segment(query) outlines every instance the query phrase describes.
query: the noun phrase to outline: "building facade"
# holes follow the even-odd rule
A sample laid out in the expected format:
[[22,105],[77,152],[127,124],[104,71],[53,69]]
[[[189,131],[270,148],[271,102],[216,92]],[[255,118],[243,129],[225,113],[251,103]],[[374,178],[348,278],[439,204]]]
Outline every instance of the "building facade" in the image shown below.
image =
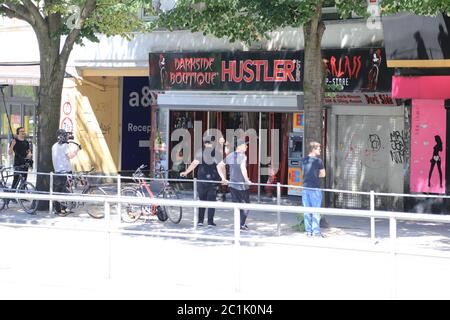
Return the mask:
[[[142,163],[152,166],[163,163],[166,168],[173,167],[174,160],[170,149],[175,145],[170,137],[175,128],[193,130],[197,121],[201,121],[201,131],[212,128],[248,129],[253,127],[260,138],[262,130],[279,129],[279,136],[266,135],[269,148],[263,151],[258,143],[258,160],[265,156],[265,163],[258,161],[250,170],[254,182],[274,182],[271,163],[277,152],[280,164],[276,179],[283,183],[299,184],[298,158],[304,150],[302,143],[302,86],[297,80],[297,63],[280,65],[276,60],[298,60],[301,68],[303,44],[303,30],[287,28],[270,34],[269,39],[248,47],[239,43],[230,43],[224,40],[187,31],[158,31],[148,34],[137,34],[129,41],[119,37],[100,37],[100,43],[86,42],[84,47],[75,46],[69,61],[61,106],[61,127],[74,131],[76,138],[84,147],[75,163],[77,169],[89,169],[93,166],[98,172],[111,173],[133,170]],[[369,27],[364,19],[343,21],[328,21],[323,40],[324,58],[328,66],[327,78],[333,90],[327,97],[324,113],[326,128],[326,159],[328,172],[327,187],[355,190],[402,191],[398,184],[401,179],[396,174],[402,170],[403,155],[390,149],[391,131],[395,137],[401,137],[403,111],[390,96],[390,87],[382,86],[386,73],[382,66],[385,62],[382,29]],[[159,54],[188,56],[188,53],[209,55],[236,56],[236,61],[255,60],[266,60],[268,64],[267,79],[278,77],[297,86],[287,89],[276,86],[283,82],[276,78],[269,87],[243,87],[242,84],[257,83],[256,69],[251,82],[229,63],[225,77],[236,80],[237,87],[170,89],[150,86],[149,79],[151,65],[148,54],[158,57],[155,66],[160,64]],[[38,46],[31,28],[22,26],[13,33],[11,28],[0,28],[0,37],[5,41],[14,36],[25,40],[12,42],[11,51],[0,53],[1,65],[8,64],[14,68],[12,73],[0,67],[0,78],[7,76],[12,91],[18,84],[20,72],[24,63],[35,63],[38,59]],[[342,199],[337,196],[331,201],[338,206],[364,206],[361,200]],[[39,76],[35,69],[26,77],[39,81]],[[387,173],[388,182],[382,181],[377,172]],[[369,129],[375,133],[371,138],[361,135]],[[365,173],[355,177],[352,172],[362,173],[361,168],[366,168]],[[280,73],[273,74],[275,62]],[[36,91],[38,82],[31,84]],[[32,101],[35,107],[37,102],[35,97]],[[263,70],[260,79],[266,77]]]

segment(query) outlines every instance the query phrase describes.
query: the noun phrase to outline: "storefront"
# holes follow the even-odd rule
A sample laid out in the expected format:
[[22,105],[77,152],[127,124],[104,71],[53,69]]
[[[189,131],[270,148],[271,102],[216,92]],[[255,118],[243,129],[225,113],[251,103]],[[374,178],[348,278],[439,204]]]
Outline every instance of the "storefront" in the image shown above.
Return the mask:
[[449,103],[446,104],[446,99],[450,99],[450,76],[433,76],[411,77],[393,76],[393,95],[398,98],[411,99],[411,138],[409,191],[412,193],[422,193],[445,194],[447,189],[448,171],[446,167],[447,153],[447,138],[448,134],[447,125],[448,111]]
[[[290,52],[189,53],[150,53],[150,89],[160,91],[155,125],[160,129],[156,131],[153,166],[173,169],[178,157],[190,161],[192,156],[171,152],[180,141],[173,133],[181,128],[189,132],[190,143],[194,143],[197,130],[201,136],[207,129],[218,128],[224,136],[226,129],[254,130],[257,134],[256,162],[249,166],[251,181],[262,183],[278,181],[284,184],[301,185],[301,173],[299,161],[305,152],[303,140],[303,86],[302,80],[303,51]],[[404,135],[403,130],[403,109],[390,97],[390,79],[392,75],[386,67],[384,52],[380,47],[370,49],[324,50],[323,55],[327,73],[328,95],[326,100],[327,110],[324,114],[327,134],[327,167],[331,173],[329,183],[331,187],[348,190],[359,191],[401,192],[403,188]],[[363,207],[362,199],[345,200],[336,196],[332,201],[338,206]],[[352,150],[352,159],[342,154],[350,143]],[[357,134],[371,130],[370,138]],[[388,182],[383,181],[380,172],[389,177]],[[355,163],[362,163],[359,168],[354,167]],[[299,194],[290,189],[290,194]],[[391,143],[399,147],[390,148]]]
[[[301,68],[302,52],[297,51],[289,52],[277,52],[169,53],[150,54],[150,89],[164,92],[158,95],[158,108],[154,116],[158,129],[152,140],[155,144],[152,151],[154,167],[182,171],[185,163],[190,163],[194,151],[201,147],[201,137],[205,134],[211,134],[215,128],[231,144],[238,138],[245,136],[250,141],[248,154],[249,164],[248,170],[250,179],[255,182],[262,183],[288,182],[287,169],[288,141],[289,135],[292,131],[293,113],[303,110],[302,81],[302,72]],[[272,193],[274,188],[253,188],[255,192],[266,191]],[[181,143],[189,146],[189,149],[178,150]]]
[[[403,183],[406,149],[404,129],[404,106],[397,106],[397,101],[392,98],[390,94],[392,70],[387,69],[385,56],[383,48],[366,48],[368,49],[334,50],[328,50],[324,52],[324,59],[326,63],[327,79],[327,85],[335,89],[333,93],[329,92],[324,100],[327,107],[327,171],[329,187],[333,189],[368,192],[372,190],[376,192],[403,193]],[[328,194],[332,207],[349,208],[369,208],[369,197],[365,195],[334,192]],[[401,200],[394,197],[388,198],[377,197],[376,208],[401,208],[402,204]]]
[[[405,190],[410,193],[433,194],[449,194],[450,169],[446,164],[449,160],[448,146],[449,132],[447,124],[450,114],[449,110],[450,88],[450,39],[448,35],[450,31],[450,18],[445,14],[438,14],[434,16],[419,16],[409,13],[402,13],[392,16],[388,16],[383,19],[383,26],[385,30],[395,30],[395,32],[385,33],[385,42],[388,67],[395,69],[395,75],[392,79],[392,96],[403,100],[407,106],[406,110],[405,122],[408,126],[410,149],[408,163],[409,174],[405,186]],[[407,210],[419,212],[448,212],[448,200],[433,198],[418,198],[408,197],[406,206]]]
[[32,146],[34,159],[35,161],[37,156],[36,129],[36,108],[38,99],[37,97],[39,81],[39,66],[36,68],[23,68],[31,72],[13,75],[16,70],[21,70],[20,67],[13,66],[9,67],[4,66],[0,68],[0,116],[1,120],[0,125],[0,153],[1,157],[0,162],[3,166],[12,166],[13,160],[9,155],[8,150],[8,146],[18,127],[24,127],[26,134],[26,138]]

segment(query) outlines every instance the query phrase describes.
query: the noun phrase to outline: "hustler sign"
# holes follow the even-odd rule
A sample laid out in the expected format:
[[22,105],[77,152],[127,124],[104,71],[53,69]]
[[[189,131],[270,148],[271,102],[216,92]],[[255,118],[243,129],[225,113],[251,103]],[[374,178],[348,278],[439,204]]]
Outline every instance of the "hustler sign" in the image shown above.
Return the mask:
[[299,91],[302,87],[302,68],[301,61],[303,60],[301,52],[241,52],[237,53],[166,53],[150,54],[150,88],[157,90],[244,90]]
[[[151,53],[149,62],[150,90],[205,90],[228,91],[240,90],[247,91],[294,91],[298,92],[303,90],[304,55],[303,51],[287,51],[255,52],[241,52]],[[389,92],[391,88],[391,78],[394,71],[387,68],[383,48],[356,48],[354,49],[327,49],[322,51],[322,56],[326,73],[326,83],[329,87],[327,91],[348,92],[360,91],[367,92]]]

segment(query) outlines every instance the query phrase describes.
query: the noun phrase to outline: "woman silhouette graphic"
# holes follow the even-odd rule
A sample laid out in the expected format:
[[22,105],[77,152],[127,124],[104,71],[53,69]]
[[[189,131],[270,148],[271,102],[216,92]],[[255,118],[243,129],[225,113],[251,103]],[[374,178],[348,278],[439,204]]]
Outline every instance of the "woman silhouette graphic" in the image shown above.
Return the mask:
[[428,187],[430,187],[431,183],[431,179],[434,168],[436,164],[438,169],[440,181],[440,186],[442,189],[442,177],[441,162],[441,158],[439,154],[440,151],[441,153],[443,149],[442,145],[442,141],[439,135],[434,136],[436,143],[433,148],[433,154],[431,159],[430,160],[430,164],[431,162],[428,180]]

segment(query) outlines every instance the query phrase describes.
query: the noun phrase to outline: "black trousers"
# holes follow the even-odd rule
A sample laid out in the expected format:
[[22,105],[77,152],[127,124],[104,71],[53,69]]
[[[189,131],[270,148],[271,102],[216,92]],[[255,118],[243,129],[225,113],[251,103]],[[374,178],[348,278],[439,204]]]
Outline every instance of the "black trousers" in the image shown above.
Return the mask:
[[27,172],[28,171],[28,167],[26,166],[22,166],[18,165],[20,166],[14,166],[14,176],[11,189],[16,189],[19,183],[20,179],[20,175],[22,174],[23,178],[24,176],[25,182],[27,179],[27,173],[17,173],[17,171],[23,172]]
[[[67,175],[55,175],[53,181],[53,191],[56,193],[69,193],[69,191],[66,186],[67,182]],[[58,212],[66,209],[66,206],[62,205],[59,201],[54,201],[54,210]],[[70,172],[66,174],[71,174],[71,172]]]
[[[199,182],[197,186],[197,191],[199,199],[203,201],[216,201],[217,191],[217,187],[215,184],[211,183],[203,183]],[[210,224],[214,223],[215,208],[208,208],[208,224]],[[199,208],[198,217],[198,222],[203,224],[206,208]]]
[[[231,195],[232,197],[232,201],[238,203],[250,203],[249,195],[249,191],[247,190],[238,190],[231,187],[230,188]],[[240,226],[244,226],[249,212],[249,210],[245,210],[241,209],[240,212]]]

